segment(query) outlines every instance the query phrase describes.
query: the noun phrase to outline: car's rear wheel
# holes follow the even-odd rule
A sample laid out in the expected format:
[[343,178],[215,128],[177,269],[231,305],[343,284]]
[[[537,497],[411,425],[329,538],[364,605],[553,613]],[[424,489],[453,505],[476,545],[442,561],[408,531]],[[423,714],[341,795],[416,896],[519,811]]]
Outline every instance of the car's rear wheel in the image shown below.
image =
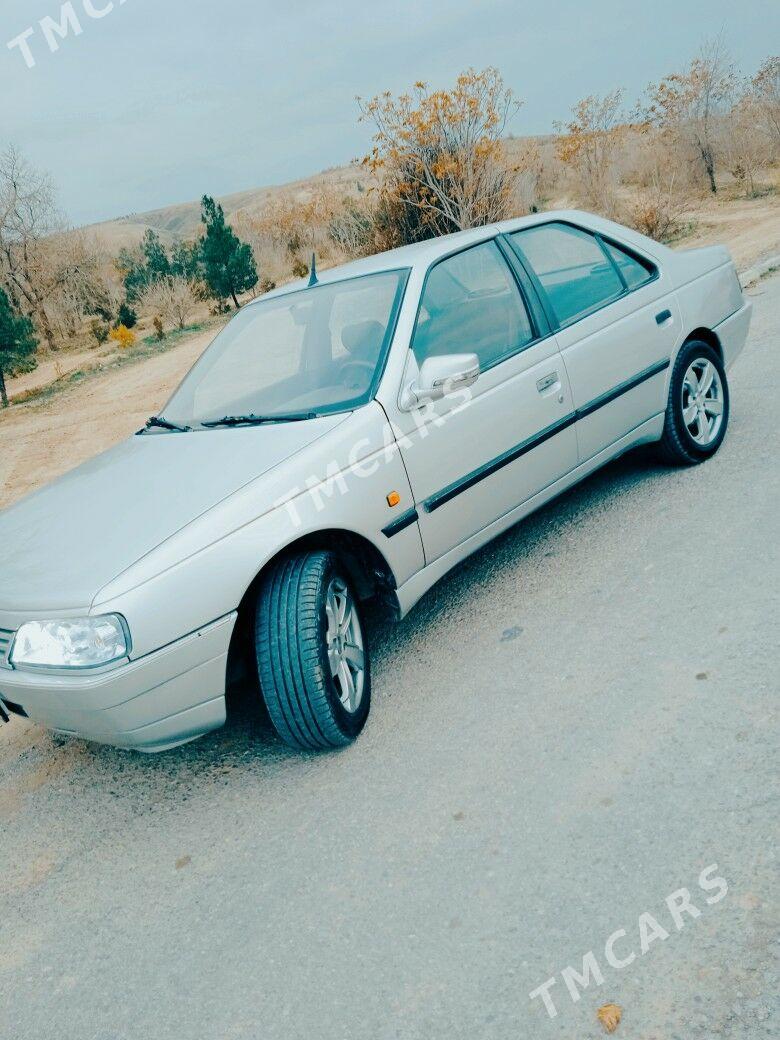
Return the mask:
[[370,708],[371,685],[369,660],[362,629],[359,607],[348,578],[335,555],[324,550],[285,557],[272,566],[260,586],[255,619],[255,648],[261,692],[275,730],[286,743],[298,749],[318,750],[342,747],[354,741],[364,727]]
[[663,434],[660,444],[660,454],[665,461],[678,465],[695,465],[714,455],[724,439],[729,419],[729,390],[726,374],[721,359],[713,348],[701,341],[692,341],[682,347],[675,363],[671,378]]

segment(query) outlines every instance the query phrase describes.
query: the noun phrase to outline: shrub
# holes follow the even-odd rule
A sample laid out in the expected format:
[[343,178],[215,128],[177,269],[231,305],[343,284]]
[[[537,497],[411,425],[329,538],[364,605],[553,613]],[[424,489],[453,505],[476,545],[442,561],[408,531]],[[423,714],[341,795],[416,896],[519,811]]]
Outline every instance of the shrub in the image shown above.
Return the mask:
[[98,346],[102,345],[109,339],[110,329],[107,323],[97,318],[90,323],[90,331]]
[[309,267],[304,261],[299,258],[295,258],[291,267],[291,273],[296,278],[305,278],[309,273]]
[[124,302],[120,305],[117,317],[116,325],[123,325],[128,329],[134,328],[137,323],[137,313],[131,308],[127,302]]
[[260,282],[258,286],[258,290],[260,294],[265,294],[272,291],[276,288],[276,283],[268,277],[264,277]]
[[141,306],[146,313],[154,314],[173,327],[183,329],[196,306],[203,296],[203,287],[198,283],[176,276],[169,276],[159,280],[148,287],[140,299]]
[[156,337],[159,342],[163,341],[165,336],[162,317],[158,315],[154,317],[153,324]]
[[689,205],[689,201],[685,194],[676,191],[674,174],[665,176],[659,171],[648,186],[642,189],[634,206],[624,218],[624,222],[633,227],[641,233],[661,242],[669,242],[680,234],[684,226],[683,217]]
[[121,349],[127,349],[136,343],[136,335],[123,325],[119,325],[117,328],[112,330],[110,334],[111,340],[115,341]]
[[351,256],[369,255],[373,252],[375,239],[375,218],[373,213],[366,205],[362,206],[353,203],[345,206],[343,210],[332,217],[328,226],[328,236],[346,255]]

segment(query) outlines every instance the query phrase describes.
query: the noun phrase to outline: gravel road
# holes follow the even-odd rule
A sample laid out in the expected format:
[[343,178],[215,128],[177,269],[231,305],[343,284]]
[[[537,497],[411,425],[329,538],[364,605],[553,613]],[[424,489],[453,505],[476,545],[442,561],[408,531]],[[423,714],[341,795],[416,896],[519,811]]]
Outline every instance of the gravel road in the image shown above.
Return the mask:
[[[371,626],[376,701],[369,727],[354,749],[323,757],[292,754],[246,712],[211,738],[153,759],[53,737],[21,719],[0,729],[0,1036],[9,1040],[521,1040],[604,1036],[595,1011],[607,1002],[624,1009],[616,1036],[634,1040],[770,1039],[780,1033],[778,962],[777,779],[779,440],[775,408],[780,382],[780,277],[754,287],[755,320],[748,348],[732,373],[732,426],[720,455],[697,470],[672,471],[634,454],[612,465],[479,553],[441,583],[399,627]],[[590,950],[601,974],[573,1002],[561,973],[569,966],[580,972]],[[684,886],[699,913],[674,919],[664,901]],[[713,863],[729,887],[702,891],[698,878]],[[550,980],[556,1017],[530,992]],[[631,964],[613,967],[604,945],[621,928],[612,957]]]

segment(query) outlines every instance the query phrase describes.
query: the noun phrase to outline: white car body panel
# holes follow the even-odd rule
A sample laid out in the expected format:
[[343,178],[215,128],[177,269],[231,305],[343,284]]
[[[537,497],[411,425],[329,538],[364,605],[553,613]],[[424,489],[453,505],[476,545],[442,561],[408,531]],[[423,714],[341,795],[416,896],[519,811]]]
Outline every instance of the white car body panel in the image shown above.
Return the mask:
[[242,488],[273,470],[346,420],[340,414],[308,422],[269,427],[263,430],[212,431],[186,437],[131,437],[22,500],[2,514],[3,536],[15,549],[3,561],[0,612],[18,611],[56,614],[64,609],[88,610],[99,590],[153,550],[160,548],[228,498],[233,502]]
[[[553,424],[572,409],[572,397],[568,379],[553,335],[484,373],[466,400],[455,393],[426,409],[426,422],[420,429],[411,413],[399,411],[397,403],[388,404],[391,420],[406,438],[402,452],[416,503],[423,502],[482,465]],[[516,505],[577,465],[577,439],[573,425],[545,443],[446,503],[420,510],[420,526],[428,564]],[[543,395],[537,391],[537,380],[554,374],[557,378]],[[417,367],[412,364],[408,379]]]
[[[323,529],[351,531],[377,544],[402,583],[423,566],[422,543],[417,525],[411,525],[393,538],[383,538],[380,531],[399,513],[411,507],[411,493],[399,452],[393,448],[386,418],[379,406],[374,403],[351,415],[314,446],[312,452],[301,451],[291,463],[238,492],[226,505],[206,513],[99,591],[91,608],[95,614],[118,612],[125,616],[133,636],[133,656],[141,656],[237,608],[253,579],[269,559],[300,538]],[[265,428],[220,431],[220,436],[242,435],[263,439]],[[386,495],[397,490],[403,499],[395,511],[387,507]],[[319,492],[307,491],[307,481],[324,483]],[[289,506],[275,506],[297,488]],[[327,482],[328,471],[339,473],[339,482]],[[360,458],[350,464],[356,444]],[[359,517],[355,515],[355,501],[360,503]],[[176,612],[170,612],[169,603],[177,603]]]
[[656,441],[660,438],[663,428],[663,416],[645,421],[617,442],[588,461],[579,465],[563,477],[505,514],[420,571],[397,591],[401,616],[405,616],[416,604],[424,594],[455,566],[523,519],[610,461],[639,445]]
[[[729,253],[721,247],[676,252],[597,216],[568,211],[527,217],[371,257],[321,274],[322,283],[374,272],[409,268],[405,294],[376,398],[357,410],[298,423],[132,438],[0,514],[0,698],[54,729],[141,750],[161,750],[200,735],[224,723],[226,669],[237,612],[264,565],[302,538],[360,537],[383,563],[399,615],[404,615],[447,570],[513,524],[615,456],[661,436],[671,369],[685,339],[699,329],[718,342],[729,367],[746,341],[752,305],[744,301]],[[434,262],[473,244],[552,220],[569,222],[624,244],[657,266],[659,277],[568,326],[555,330],[479,376],[466,408],[457,393],[413,415],[399,403],[417,368],[410,347],[426,275]],[[8,652],[15,631],[27,620],[116,612],[126,619],[133,640],[128,659],[92,674],[49,674],[9,667]],[[296,283],[269,294],[272,298],[302,288]],[[543,391],[536,385],[552,374],[557,377]],[[397,491],[401,502],[391,509],[386,500]]]

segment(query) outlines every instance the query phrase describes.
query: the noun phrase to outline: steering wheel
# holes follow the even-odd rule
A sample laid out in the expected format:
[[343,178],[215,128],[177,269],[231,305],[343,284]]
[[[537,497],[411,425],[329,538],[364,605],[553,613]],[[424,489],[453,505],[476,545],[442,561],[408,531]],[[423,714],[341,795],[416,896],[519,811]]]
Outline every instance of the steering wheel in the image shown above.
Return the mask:
[[341,380],[342,384],[351,388],[355,388],[359,384],[355,382],[354,377],[351,381],[347,378],[346,374],[349,369],[366,370],[373,375],[375,368],[375,363],[361,360],[350,360],[343,363],[341,367]]

